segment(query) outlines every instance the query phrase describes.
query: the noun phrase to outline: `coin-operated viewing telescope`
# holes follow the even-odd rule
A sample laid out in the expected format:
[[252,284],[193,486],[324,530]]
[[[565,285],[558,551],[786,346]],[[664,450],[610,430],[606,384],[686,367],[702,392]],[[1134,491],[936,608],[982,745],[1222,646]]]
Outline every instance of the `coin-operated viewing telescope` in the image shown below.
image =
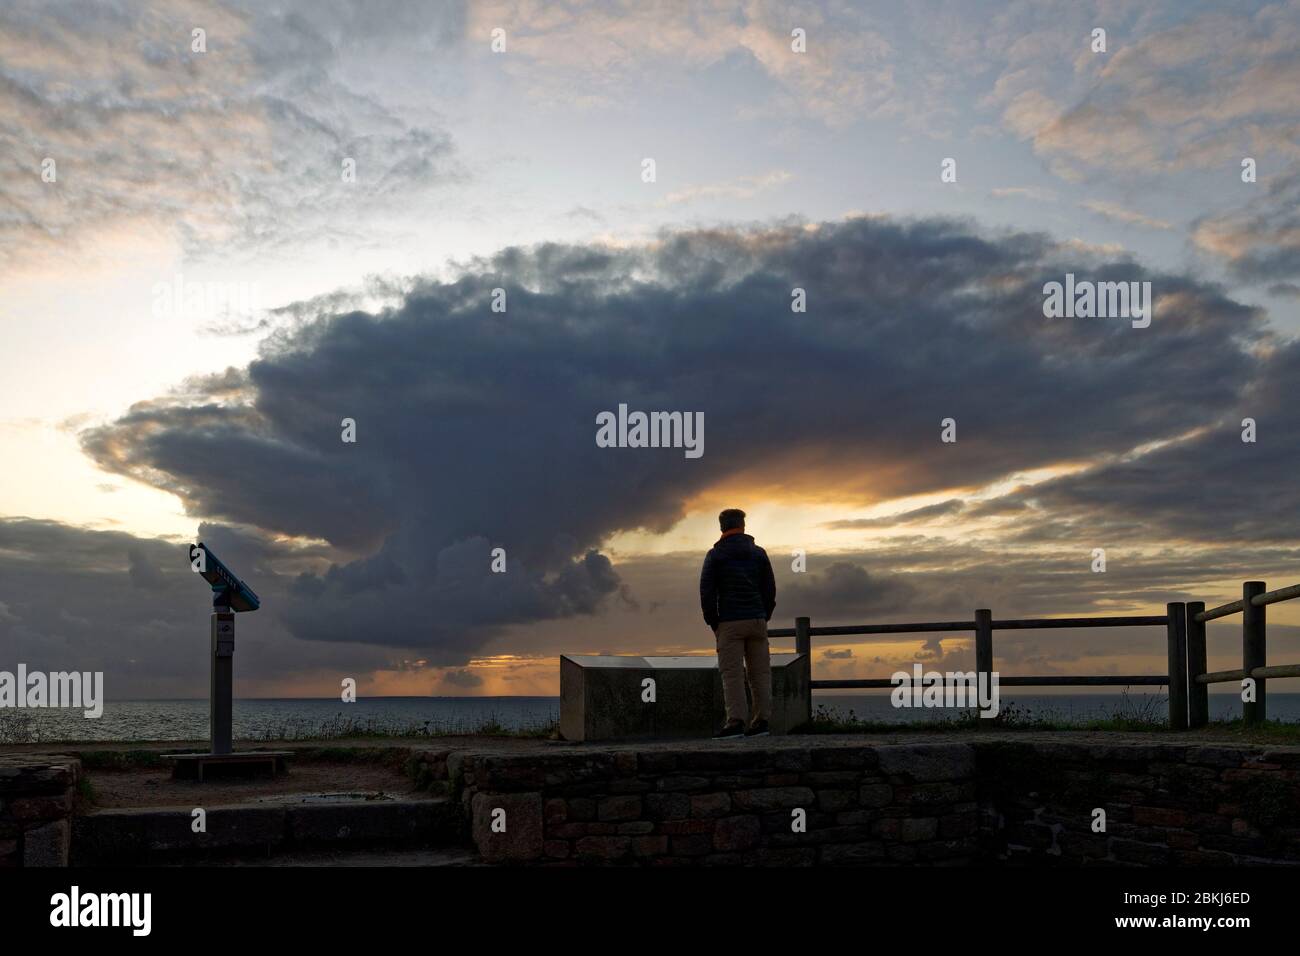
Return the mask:
[[228,568],[203,542],[189,547],[190,570],[202,576],[212,589],[210,699],[210,725],[211,751],[207,753],[187,753],[162,755],[174,762],[173,775],[180,779],[196,777],[203,782],[205,769],[246,770],[250,768],[266,768],[273,774],[283,771],[290,752],[263,750],[232,752],[234,622],[236,612],[256,611],[260,606],[260,600],[250,587]]
[[210,584],[214,593],[214,607],[225,606],[235,612],[256,611],[260,606],[260,600],[250,588],[221,562],[213,552],[201,542],[190,549],[191,567]]
[[205,764],[248,762],[251,758],[265,754],[232,754],[234,621],[236,612],[256,611],[261,605],[257,595],[201,542],[189,548],[190,567],[211,586],[213,593],[211,625],[210,718],[211,753],[204,755],[175,755],[177,776],[193,766],[201,780]]

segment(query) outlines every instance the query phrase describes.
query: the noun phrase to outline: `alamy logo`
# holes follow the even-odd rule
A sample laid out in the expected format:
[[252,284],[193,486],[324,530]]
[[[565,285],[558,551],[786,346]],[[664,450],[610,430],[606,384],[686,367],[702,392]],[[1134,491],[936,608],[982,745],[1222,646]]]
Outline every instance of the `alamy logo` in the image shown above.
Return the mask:
[[1076,281],[1073,273],[1067,273],[1063,284],[1054,280],[1043,285],[1044,300],[1043,315],[1049,318],[1131,318],[1133,328],[1145,328],[1150,325],[1153,305],[1150,281],[1110,282]]
[[25,664],[19,663],[16,672],[0,671],[0,708],[82,708],[85,718],[101,718],[103,710],[103,672],[29,672]]
[[895,686],[890,696],[892,705],[897,708],[938,708],[977,707],[982,718],[996,717],[1001,709],[998,672],[923,672],[922,665],[915,663],[911,675],[904,671],[896,671],[889,679]]
[[195,280],[187,279],[178,272],[170,282],[154,283],[153,290],[152,314],[158,318],[199,318],[223,315],[228,317],[247,318],[262,310],[260,285],[256,282]]
[[56,893],[51,898],[50,924],[54,927],[131,927],[135,937],[148,936],[151,931],[151,893],[81,893],[78,886],[73,885],[68,893]]
[[626,403],[619,403],[618,412],[603,411],[597,414],[595,423],[599,426],[596,436],[597,447],[640,448],[683,448],[687,459],[701,458],[703,450],[704,412],[629,412]]

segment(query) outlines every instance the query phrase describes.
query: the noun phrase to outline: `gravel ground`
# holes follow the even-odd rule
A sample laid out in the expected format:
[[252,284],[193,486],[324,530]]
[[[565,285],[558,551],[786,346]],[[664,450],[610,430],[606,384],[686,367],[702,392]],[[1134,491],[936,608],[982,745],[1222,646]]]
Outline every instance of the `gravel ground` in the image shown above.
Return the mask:
[[96,808],[133,808],[181,805],[206,807],[253,803],[269,798],[321,793],[385,794],[392,797],[415,798],[422,795],[412,789],[412,780],[400,769],[383,764],[347,762],[297,762],[290,760],[288,773],[273,778],[268,776],[208,780],[203,783],[173,780],[168,768],[146,768],[127,770],[92,769],[83,771],[91,786],[91,805]]

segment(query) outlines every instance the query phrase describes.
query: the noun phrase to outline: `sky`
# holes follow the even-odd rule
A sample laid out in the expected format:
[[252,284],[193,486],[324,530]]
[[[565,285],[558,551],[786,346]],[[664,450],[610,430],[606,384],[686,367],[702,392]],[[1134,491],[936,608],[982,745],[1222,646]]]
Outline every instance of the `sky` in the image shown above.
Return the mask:
[[[968,619],[979,606],[999,617],[1162,613],[1165,601],[1237,599],[1243,580],[1300,581],[1300,2],[540,3],[11,0],[0,16],[0,668],[103,670],[110,699],[206,694],[208,593],[190,571],[187,545],[202,539],[260,594],[264,608],[238,621],[237,696],[334,696],[349,677],[363,694],[556,694],[559,653],[710,653],[695,586],[722,507],[741,507],[777,571],[776,626]],[[1003,674],[1161,673],[1164,634],[1123,629],[998,633],[994,660]],[[974,665],[969,633],[818,641],[815,677],[879,677],[918,661],[942,670]],[[596,415],[619,408],[703,414],[703,451],[598,446]],[[1044,286],[1067,279],[1151,284],[1151,319],[1047,316]],[[1300,610],[1270,609],[1270,659],[1297,660]],[[1231,620],[1210,626],[1210,669],[1239,667],[1239,637]]]

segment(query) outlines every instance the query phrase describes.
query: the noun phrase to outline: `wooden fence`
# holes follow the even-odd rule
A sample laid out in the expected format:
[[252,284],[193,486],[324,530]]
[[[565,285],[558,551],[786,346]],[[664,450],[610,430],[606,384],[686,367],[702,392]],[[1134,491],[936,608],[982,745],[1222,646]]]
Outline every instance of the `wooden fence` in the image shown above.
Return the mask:
[[[989,609],[977,609],[972,620],[958,621],[812,627],[810,617],[796,617],[794,628],[769,629],[769,637],[795,637],[796,652],[811,655],[813,636],[974,632],[977,678],[994,673],[993,631],[1133,626],[1161,626],[1166,631],[1167,673],[1144,675],[998,675],[999,686],[1168,686],[1170,726],[1174,731],[1203,726],[1208,720],[1208,684],[1243,680],[1249,675],[1256,683],[1256,701],[1242,704],[1245,723],[1254,725],[1266,719],[1265,678],[1300,677],[1300,665],[1266,666],[1265,605],[1300,597],[1300,584],[1266,593],[1263,582],[1244,582],[1243,599],[1206,611],[1203,602],[1169,602],[1163,615],[1066,618],[994,619]],[[1205,621],[1243,611],[1243,669],[1206,674]],[[896,686],[890,678],[811,680],[812,689],[885,688]]]
[[[1192,727],[1204,726],[1208,721],[1208,690],[1210,683],[1243,682],[1249,677],[1255,684],[1255,701],[1243,701],[1243,721],[1248,725],[1258,725],[1266,720],[1266,678],[1300,677],[1300,665],[1266,665],[1266,606],[1300,597],[1300,584],[1269,592],[1262,581],[1248,581],[1243,584],[1243,599],[1206,610],[1202,601],[1187,603],[1188,669],[1191,679],[1189,722]],[[1242,612],[1242,669],[1206,673],[1206,622]]]

